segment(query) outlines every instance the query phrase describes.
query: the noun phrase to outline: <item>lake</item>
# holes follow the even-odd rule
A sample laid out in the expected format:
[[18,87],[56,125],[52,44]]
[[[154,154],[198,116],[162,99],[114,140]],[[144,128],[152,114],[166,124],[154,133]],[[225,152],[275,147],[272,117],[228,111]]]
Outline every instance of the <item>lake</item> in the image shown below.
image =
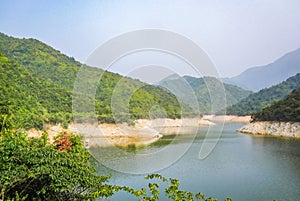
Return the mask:
[[[101,157],[103,161],[118,161],[115,169],[120,170],[124,167],[129,166],[133,169],[136,167],[138,172],[142,169],[148,170],[151,162],[140,161],[138,156],[135,161],[135,155],[147,155],[147,153],[154,153],[158,154],[167,147],[176,149],[182,145],[193,140],[192,144],[185,154],[170,166],[155,172],[161,174],[165,177],[170,177],[180,179],[180,188],[185,190],[204,193],[208,197],[213,197],[223,201],[226,197],[230,197],[235,201],[261,201],[277,199],[287,201],[295,201],[300,199],[300,140],[274,137],[268,137],[240,134],[234,131],[241,127],[242,123],[225,123],[221,137],[212,152],[205,159],[199,160],[199,151],[207,132],[208,127],[200,127],[195,138],[193,136],[185,135],[177,137],[173,136],[167,136],[162,138],[157,142],[149,146],[142,148],[129,147],[126,151],[116,152],[112,151],[111,148],[91,148],[92,154],[97,158]],[[146,174],[131,174],[119,172],[98,164],[97,171],[100,174],[106,174],[110,173],[113,175],[110,182],[114,184],[130,186],[136,188],[147,187],[148,181],[143,179]],[[138,200],[130,195],[123,193],[118,193],[109,200]],[[219,129],[218,125],[210,128],[212,132]],[[166,162],[162,155],[162,163]],[[106,166],[111,167],[111,163],[107,163]],[[153,163],[153,167],[158,165]]]

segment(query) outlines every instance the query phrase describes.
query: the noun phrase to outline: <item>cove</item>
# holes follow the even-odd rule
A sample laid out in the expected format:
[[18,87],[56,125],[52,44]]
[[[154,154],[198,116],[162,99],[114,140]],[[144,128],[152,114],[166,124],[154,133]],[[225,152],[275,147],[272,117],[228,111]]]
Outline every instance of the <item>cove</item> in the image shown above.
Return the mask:
[[[229,197],[236,201],[261,201],[277,199],[287,201],[296,201],[300,196],[300,140],[296,139],[265,136],[256,136],[238,133],[234,131],[242,126],[242,123],[226,123],[218,143],[215,148],[205,159],[201,160],[198,157],[199,151],[205,137],[208,127],[200,127],[191,147],[179,160],[169,167],[157,172],[165,177],[170,177],[179,179],[181,189],[197,192],[202,192],[208,197],[212,197],[222,200]],[[150,181],[145,180],[143,175],[126,174],[114,171],[100,164],[97,164],[97,172],[100,174],[113,174],[110,182],[114,184],[130,186],[136,188],[146,187]],[[166,146],[176,146],[181,143],[185,143],[189,137],[188,133],[177,138],[175,143],[171,143],[175,136],[167,136],[162,138],[154,144],[142,148],[130,147],[125,151],[137,154],[158,151]],[[115,157],[123,157],[103,150],[108,148],[93,148],[92,153],[108,159],[113,161]],[[121,192],[113,196],[110,200],[135,200],[137,199],[126,193]],[[141,164],[136,160],[136,164],[138,167],[149,164]],[[216,129],[219,124],[209,129]],[[167,200],[163,196],[161,200]]]

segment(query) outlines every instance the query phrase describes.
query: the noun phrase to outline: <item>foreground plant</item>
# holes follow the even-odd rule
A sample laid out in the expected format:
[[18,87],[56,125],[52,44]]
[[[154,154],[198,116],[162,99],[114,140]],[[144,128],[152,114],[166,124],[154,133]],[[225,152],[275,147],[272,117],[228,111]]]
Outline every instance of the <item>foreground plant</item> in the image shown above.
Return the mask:
[[[100,176],[95,173],[95,169],[89,166],[90,154],[83,147],[79,137],[76,135],[71,134],[66,137],[66,134],[61,135],[57,140],[60,144],[51,144],[47,143],[47,135],[45,134],[40,138],[27,138],[25,132],[6,130],[1,132],[0,143],[0,198],[2,200],[85,200],[94,199],[98,197],[108,197],[112,195],[114,191],[114,187],[105,183],[109,177],[105,176]],[[65,141],[71,143],[70,147],[67,146],[66,149],[62,149],[61,143]]]
[[[148,188],[149,189],[143,188],[139,190],[135,190],[127,187],[123,187],[122,191],[123,190],[130,193],[135,196],[139,198],[140,201],[156,201],[160,199],[160,195],[161,193],[159,189],[160,185],[159,186],[159,181],[165,183],[163,184],[167,184],[167,186],[164,190],[165,195],[163,195],[171,200],[178,201],[193,201],[197,200],[204,201],[218,201],[217,199],[209,197],[210,198],[206,198],[204,194],[199,192],[199,193],[190,192],[188,191],[178,189],[180,184],[179,180],[171,178],[166,178],[159,174],[152,174],[145,177],[146,180],[151,180],[156,179],[158,182],[154,183],[150,183],[148,184]],[[223,201],[232,201],[231,198],[227,198]],[[148,194],[147,195],[147,191],[148,189]]]

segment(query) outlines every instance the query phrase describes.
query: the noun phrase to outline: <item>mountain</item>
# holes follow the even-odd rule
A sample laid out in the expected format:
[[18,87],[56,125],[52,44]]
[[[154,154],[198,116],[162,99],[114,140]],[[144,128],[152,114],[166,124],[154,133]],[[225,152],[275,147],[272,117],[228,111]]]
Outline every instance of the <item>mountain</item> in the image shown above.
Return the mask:
[[0,51],[9,58],[9,59],[18,63],[23,67],[30,71],[34,75],[32,76],[38,77],[44,80],[48,80],[59,85],[69,89],[73,89],[74,83],[77,73],[82,65],[73,58],[65,55],[42,42],[31,38],[27,39],[23,38],[21,39],[8,36],[0,32]]
[[[168,77],[160,82],[160,86],[178,91],[179,94],[182,94],[181,99],[187,103],[190,99],[196,98],[197,100],[200,112],[205,113],[215,113],[220,111],[226,107],[238,102],[252,93],[252,92],[233,85],[228,84],[224,84],[218,79],[213,77],[209,77],[197,78],[189,76],[185,76],[177,78],[173,76]],[[189,87],[192,89],[193,93],[187,93]],[[214,104],[215,108],[212,109],[212,99],[214,99]],[[224,105],[223,99],[226,98],[226,105]],[[226,97],[222,97],[224,93]]]
[[[1,59],[0,68],[1,72],[0,101],[0,115],[3,119],[5,115],[15,119],[20,123],[20,127],[28,128],[33,127],[41,128],[44,123],[68,123],[75,115],[77,120],[83,121],[92,118],[97,118],[98,121],[105,122],[125,121],[132,120],[139,118],[160,117],[176,118],[182,116],[182,107],[187,112],[192,113],[191,108],[181,102],[172,94],[159,87],[152,86],[134,79],[133,79],[99,69],[83,65],[72,58],[65,55],[54,49],[46,44],[34,39],[21,39],[8,36],[4,34],[0,33],[0,47]],[[93,97],[87,97],[81,91],[74,93],[73,88],[79,71],[85,71],[87,76],[84,80],[85,86],[89,86],[91,80],[98,78],[101,74],[102,76],[97,86],[95,97],[95,103]],[[74,102],[74,96],[76,101],[84,101],[79,105],[83,108],[76,108],[76,115],[72,110],[72,97]],[[112,111],[112,96],[116,94],[115,106],[117,110],[113,115]],[[84,107],[90,105],[95,106],[95,111],[86,111]],[[118,93],[114,93],[115,87],[121,82],[123,87],[119,89]],[[76,97],[86,97],[82,99],[76,99]],[[123,100],[126,96],[129,100]]]
[[176,74],[172,74],[159,81],[159,82],[154,85],[157,85],[158,86],[163,84],[164,83],[168,81],[179,79],[182,77],[180,76],[179,75],[175,73]]
[[16,127],[24,128],[28,128],[32,127],[41,128],[45,122],[50,122],[54,123],[56,122],[65,123],[71,120],[71,102],[72,92],[51,82],[44,81],[36,77],[29,71],[17,63],[12,61],[4,55],[0,53],[0,115],[10,115],[16,122]]
[[227,108],[227,114],[242,115],[249,115],[251,114],[259,111],[266,107],[271,105],[274,101],[278,101],[286,97],[291,91],[300,87],[300,73],[296,74],[296,75],[289,78],[285,81],[269,88],[263,89],[258,92],[254,93],[250,95],[246,98],[242,100],[238,103]]
[[253,115],[253,120],[256,121],[283,121],[300,122],[300,88],[296,88],[298,89],[293,90],[287,97],[282,100],[274,102],[273,104],[265,108],[258,112]]
[[264,88],[270,87],[277,84],[298,73],[300,73],[300,48],[296,50],[288,53],[283,56],[272,63],[267,65],[250,68],[245,71],[239,75],[231,78],[223,78],[222,81],[226,83],[233,84],[241,87],[247,89],[254,91],[258,91]]

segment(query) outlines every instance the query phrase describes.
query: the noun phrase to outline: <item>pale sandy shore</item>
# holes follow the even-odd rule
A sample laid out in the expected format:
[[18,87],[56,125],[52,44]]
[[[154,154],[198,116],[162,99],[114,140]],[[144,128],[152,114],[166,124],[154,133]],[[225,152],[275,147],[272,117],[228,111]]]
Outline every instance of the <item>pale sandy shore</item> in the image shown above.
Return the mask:
[[[212,126],[216,123],[221,121],[226,122],[236,122],[249,123],[251,118],[250,116],[234,116],[224,115],[220,116],[210,115],[206,115],[201,119],[194,118],[172,119],[164,118],[151,120],[147,119],[142,119],[136,120],[134,126],[129,126],[125,123],[121,124],[109,124],[105,123],[97,125],[85,124],[70,124],[68,129],[64,129],[59,125],[47,125],[44,130],[48,133],[50,143],[53,143],[55,136],[62,131],[68,132],[72,132],[83,135],[86,147],[97,146],[127,146],[131,145],[138,146],[142,146],[150,144],[156,141],[165,135],[178,135],[196,132],[199,126]],[[38,131],[34,129],[30,129],[28,132],[28,137],[38,137],[42,135],[43,131]]]
[[[128,145],[141,146],[150,144],[160,139],[164,135],[175,135],[188,133],[195,132],[195,128],[202,126],[211,126],[215,124],[208,120],[204,119],[169,119],[166,118],[162,119],[156,119],[152,120],[146,119],[140,119],[136,121],[134,126],[129,126],[125,123],[121,124],[106,124],[106,123],[97,125],[85,124],[70,124],[68,129],[64,129],[59,125],[50,125],[46,126],[45,130],[47,131],[49,138],[49,142],[52,143],[55,136],[59,133],[63,131],[70,132],[74,132],[84,136],[85,143],[87,147],[94,146],[130,146]],[[38,131],[34,129],[28,130],[28,137],[37,137],[41,136],[43,131]]]
[[208,120],[214,122],[235,122],[246,123],[250,123],[251,119],[251,116],[243,116],[227,115],[204,115],[203,119],[206,120]]
[[[62,131],[68,132],[72,132],[83,135],[86,147],[97,146],[127,146],[131,145],[138,146],[142,146],[150,144],[156,141],[165,135],[179,135],[196,132],[199,126],[212,126],[216,123],[221,121],[228,122],[236,122],[249,123],[251,118],[250,116],[241,116],[243,117],[224,115],[220,116],[210,115],[206,115],[201,119],[194,118],[172,119],[164,118],[151,120],[147,119],[142,119],[136,120],[134,126],[129,126],[125,123],[121,124],[109,124],[105,123],[97,125],[85,124],[70,124],[68,129],[64,129],[59,125],[47,125],[44,130],[48,133],[50,143],[53,143],[55,136]],[[38,137],[42,135],[43,131],[38,131],[34,129],[30,129],[28,132],[28,137]]]
[[84,134],[86,139],[87,144],[90,146],[129,146],[127,145],[141,146],[150,144],[156,141],[165,135],[175,135],[184,134],[188,133],[195,132],[195,128],[202,126],[210,126],[215,124],[207,120],[200,119],[170,119],[164,118],[162,119],[156,119],[152,120],[146,119],[142,119],[136,120],[134,126],[129,126],[126,124],[102,124],[95,126],[82,124],[76,125],[72,125],[69,129],[77,133]]

